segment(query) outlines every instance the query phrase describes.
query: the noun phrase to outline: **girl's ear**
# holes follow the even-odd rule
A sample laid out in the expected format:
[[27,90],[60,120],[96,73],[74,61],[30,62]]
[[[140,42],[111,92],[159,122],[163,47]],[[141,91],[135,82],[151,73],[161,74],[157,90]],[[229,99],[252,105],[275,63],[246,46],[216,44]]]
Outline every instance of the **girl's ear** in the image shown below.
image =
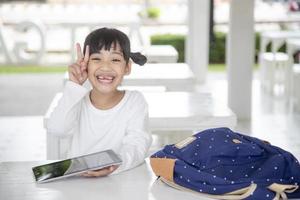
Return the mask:
[[125,75],[129,75],[131,72],[132,61],[130,60],[129,60],[125,67]]

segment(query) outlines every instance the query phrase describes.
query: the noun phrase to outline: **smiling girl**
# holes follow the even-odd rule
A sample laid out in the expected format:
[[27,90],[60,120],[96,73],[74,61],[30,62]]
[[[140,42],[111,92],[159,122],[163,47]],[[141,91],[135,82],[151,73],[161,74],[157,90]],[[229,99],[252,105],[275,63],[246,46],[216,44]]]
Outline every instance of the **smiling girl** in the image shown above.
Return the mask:
[[[117,90],[124,76],[130,74],[132,61],[142,66],[147,61],[146,57],[139,53],[132,53],[130,50],[130,42],[127,36],[117,29],[101,28],[90,33],[85,40],[83,53],[79,44],[76,44],[77,56],[77,61],[68,67],[69,75],[69,79],[64,88],[63,95],[58,104],[52,113],[46,127],[49,133],[62,137],[72,137],[72,141],[68,151],[68,157],[73,157],[105,150],[112,149],[119,154],[124,163],[118,168],[113,166],[96,171],[90,171],[84,174],[84,176],[102,176],[130,169],[142,163],[147,155],[150,146],[152,141],[148,128],[148,106],[142,94],[137,91],[125,91]],[[92,86],[91,91],[82,85],[88,79]]]

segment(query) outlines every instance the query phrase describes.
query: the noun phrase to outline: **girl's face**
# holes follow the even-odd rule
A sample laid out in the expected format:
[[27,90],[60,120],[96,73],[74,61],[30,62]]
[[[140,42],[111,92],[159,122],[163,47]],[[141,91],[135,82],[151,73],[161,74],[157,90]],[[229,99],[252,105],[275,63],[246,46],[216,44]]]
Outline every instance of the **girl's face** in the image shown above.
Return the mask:
[[109,50],[101,49],[100,52],[91,54],[89,59],[88,68],[88,78],[94,89],[101,93],[108,93],[117,92],[117,87],[121,84],[124,75],[129,75],[131,68],[131,62],[126,63],[121,49],[118,43],[114,46]]

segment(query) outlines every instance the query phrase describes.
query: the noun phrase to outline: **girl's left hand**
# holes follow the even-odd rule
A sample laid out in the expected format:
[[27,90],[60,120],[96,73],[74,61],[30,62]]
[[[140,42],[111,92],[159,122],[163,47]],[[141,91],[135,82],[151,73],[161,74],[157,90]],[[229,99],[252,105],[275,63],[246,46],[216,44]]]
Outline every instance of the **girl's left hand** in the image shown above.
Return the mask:
[[119,167],[114,165],[112,166],[106,167],[102,169],[98,170],[88,171],[82,174],[81,175],[85,177],[101,177],[106,176],[110,174],[116,170]]

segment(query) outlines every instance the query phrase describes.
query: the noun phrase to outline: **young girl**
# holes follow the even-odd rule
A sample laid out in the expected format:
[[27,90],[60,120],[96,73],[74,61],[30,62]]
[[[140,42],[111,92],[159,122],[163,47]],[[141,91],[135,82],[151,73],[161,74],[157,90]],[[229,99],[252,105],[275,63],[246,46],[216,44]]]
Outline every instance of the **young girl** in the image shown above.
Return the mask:
[[[130,42],[127,36],[119,30],[106,28],[101,28],[92,32],[86,37],[82,54],[80,44],[76,44],[78,58],[76,62],[72,64],[68,67],[69,75],[69,80],[65,86],[62,97],[51,115],[47,125],[48,133],[60,136],[72,136],[72,141],[68,153],[68,157],[78,156],[108,149],[112,149],[119,154],[124,163],[118,168],[113,166],[100,170],[87,172],[83,176],[102,176],[130,169],[142,163],[147,155],[152,139],[148,130],[148,106],[142,94],[136,91],[121,91],[116,88],[121,84],[124,75],[130,74],[131,68],[131,60],[139,65],[143,65],[146,61],[146,57],[138,53],[131,53],[130,48]],[[91,90],[86,89],[82,84],[88,79],[92,86]]]

